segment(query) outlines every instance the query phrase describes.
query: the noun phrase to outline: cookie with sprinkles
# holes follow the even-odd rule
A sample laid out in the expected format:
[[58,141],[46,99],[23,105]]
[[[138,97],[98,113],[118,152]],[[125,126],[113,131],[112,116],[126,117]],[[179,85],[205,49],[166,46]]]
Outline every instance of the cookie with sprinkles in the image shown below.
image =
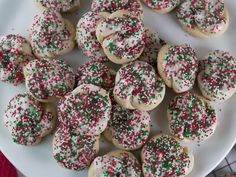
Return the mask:
[[96,12],[90,11],[86,13],[85,13],[79,21],[77,25],[76,32],[76,40],[79,48],[80,47],[81,48],[83,53],[90,58],[94,59],[93,60],[97,59],[102,58],[105,60],[108,60],[103,50],[101,45],[97,39],[96,34],[96,29],[99,22],[104,19],[108,17],[110,14],[106,12]]
[[153,32],[151,29],[147,28],[145,28],[145,47],[140,57],[139,56],[139,60],[144,61],[150,64],[154,67],[156,68],[157,64],[157,59],[158,53],[162,46],[166,44],[166,42],[160,38],[158,33],[157,32]]
[[182,147],[179,141],[173,137],[168,135],[163,134],[159,134],[151,138],[143,148],[141,152],[142,168],[144,176],[145,177],[165,177],[169,176],[174,177],[184,177],[188,175],[192,170],[194,161],[194,158],[191,152],[189,152],[188,148],[184,147]]
[[75,75],[71,66],[65,63],[64,61],[55,59],[41,59],[39,60],[33,60],[28,63],[24,68],[24,73],[25,77],[26,87],[30,94],[36,99],[40,101],[47,102],[52,102],[57,101],[57,100],[65,95],[72,90],[73,90],[75,82]]
[[90,167],[88,173],[88,177],[98,177],[102,176],[117,177],[117,176],[124,177],[140,177],[142,176],[141,171],[141,166],[138,161],[132,153],[125,151],[117,150],[109,153],[103,156],[99,156],[95,158]]
[[136,16],[142,19],[144,18],[142,5],[140,1],[138,0],[93,0],[92,2],[91,9],[92,11],[99,12],[106,12],[113,13],[119,10],[124,10],[128,11],[132,13]]
[[82,134],[72,132],[66,125],[62,124],[60,124],[56,131],[54,135],[53,142],[53,155],[58,164],[65,168],[75,170],[82,170],[88,167],[95,157],[99,150],[99,140],[100,136],[98,135],[94,136],[84,135],[80,135]]
[[80,0],[34,0],[34,1],[39,8],[44,10],[45,8],[47,9],[49,9],[47,8],[52,9],[59,12],[72,12],[76,10],[80,7]]
[[111,108],[111,103],[109,95],[107,91],[97,86],[90,84],[82,84],[74,90],[59,101],[58,110],[58,115],[59,121],[67,125],[75,132],[77,132],[83,135],[98,135],[102,133],[105,129],[110,118]]
[[74,43],[75,35],[75,29],[73,25],[67,20],[62,17],[59,13],[50,9],[46,9],[42,13],[35,16],[30,30],[30,40],[32,47],[33,53],[39,58],[52,58],[59,55],[62,55],[69,52],[74,48],[75,42]]
[[186,44],[184,45],[179,45],[181,46],[173,45],[166,45],[161,48],[158,54],[157,63],[158,72],[164,81],[167,86],[173,89],[176,93],[180,93],[185,92],[191,89],[192,89],[193,86],[195,82],[197,75],[198,65],[198,61],[195,50],[190,46]]
[[143,1],[145,4],[156,12],[160,14],[166,14],[170,12],[178,6],[180,2],[180,0],[143,0]]
[[150,123],[151,119],[149,113],[145,111],[133,110],[129,110],[124,108],[119,105],[115,104],[116,105],[112,105],[111,119],[109,120],[108,125],[106,129],[103,134],[104,134],[105,138],[114,144],[117,148],[127,150],[135,150],[140,148],[146,141],[149,135],[150,131]]
[[113,77],[114,77],[113,75],[107,66],[103,63],[99,61],[90,61],[86,63],[78,68],[77,71],[76,78],[77,76],[77,86],[79,86],[84,83],[85,84],[92,84],[101,87],[105,89],[110,89],[114,84]]
[[217,124],[217,117],[215,109],[203,98],[193,93],[188,92],[181,95],[175,97],[170,103],[168,107],[167,114],[169,125],[170,131],[173,136],[177,137],[181,140],[189,140],[194,141],[201,142],[209,138],[214,132],[216,128]]
[[210,38],[217,37],[223,34],[227,29],[229,25],[229,15],[228,10],[225,6],[224,0],[200,0],[202,1],[196,0],[183,0],[177,9],[177,17],[184,30],[193,36],[203,38]]
[[2,36],[0,39],[0,80],[7,83],[10,83],[16,86],[23,82],[24,82],[23,68],[24,64],[25,66],[29,61],[34,59],[32,52],[31,47],[28,41],[23,37],[17,34],[8,34],[10,35]]
[[152,66],[145,62],[141,61],[135,61],[122,66],[118,71],[116,77],[115,81],[115,85],[113,93],[116,101],[118,103],[125,108],[130,109],[135,109],[143,111],[148,111],[153,109],[159,105],[162,101],[164,97],[165,93],[165,85],[161,78],[157,75],[155,70]]
[[40,143],[43,137],[44,137],[52,131],[54,127],[56,118],[56,111],[54,107],[50,104],[45,104],[38,101],[28,94],[24,93],[22,94],[18,94],[11,99],[4,114],[4,119],[5,125],[8,129],[12,137],[13,142],[23,145],[34,145]]
[[101,44],[104,51],[109,60],[117,64],[124,64],[135,60],[140,57],[144,49],[145,45],[144,38],[145,40],[145,34],[143,21],[129,12],[127,11],[121,10],[115,12],[105,19],[100,22],[97,27],[96,31],[96,35],[98,40]]
[[236,58],[233,56],[228,52],[218,50],[214,50],[216,51],[211,52],[202,60],[200,62],[198,78],[198,85],[200,89],[201,92],[205,98],[213,102],[222,102],[230,98],[236,91]]

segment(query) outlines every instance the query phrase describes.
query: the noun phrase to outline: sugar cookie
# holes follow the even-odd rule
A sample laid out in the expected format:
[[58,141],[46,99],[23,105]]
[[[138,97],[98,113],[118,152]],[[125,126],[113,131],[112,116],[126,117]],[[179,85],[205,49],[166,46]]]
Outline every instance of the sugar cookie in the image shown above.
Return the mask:
[[27,89],[33,97],[40,101],[47,102],[51,102],[55,101],[61,97],[65,95],[72,90],[73,90],[75,82],[75,75],[72,68],[67,64],[63,61],[61,60],[51,59],[53,60],[45,59],[41,59],[39,60],[33,60],[31,61],[25,66],[24,71],[26,86]]
[[86,13],[85,13],[79,21],[77,25],[76,32],[76,40],[78,44],[78,45],[82,50],[83,53],[87,56],[93,59],[98,59],[102,58],[105,60],[107,60],[107,58],[103,50],[101,45],[97,39],[96,34],[96,29],[99,22],[104,19],[108,17],[109,17],[110,14],[106,12],[96,12],[90,11]]
[[99,61],[90,61],[81,66],[77,69],[77,75],[76,73],[77,81],[77,86],[79,86],[84,83],[85,84],[91,84],[107,89],[111,88],[113,85],[113,77],[111,72],[107,66],[103,63]]
[[150,123],[151,119],[149,113],[145,111],[133,110],[129,110],[124,108],[119,105],[115,104],[114,103],[112,107],[111,118],[109,122],[108,121],[108,126],[104,132],[104,136],[110,141],[117,147],[121,149],[128,150],[135,150],[140,148],[146,141],[149,135],[150,131]]
[[211,136],[214,132],[216,128],[217,122],[217,118],[215,110],[211,105],[198,95],[188,92],[181,95],[175,97],[170,103],[168,107],[167,114],[168,119],[169,123],[170,132],[176,137],[177,137],[181,140],[191,140],[200,142],[205,140]]
[[92,11],[99,12],[106,12],[113,13],[119,10],[126,10],[134,14],[134,15],[143,19],[143,10],[141,2],[138,0],[102,0],[94,0],[92,1],[92,5],[91,7]]
[[31,27],[30,34],[30,40],[32,47],[33,53],[39,58],[52,58],[69,52],[74,48],[75,42],[74,43],[75,35],[75,30],[73,25],[67,20],[63,19],[63,18],[58,12],[48,9],[44,11],[40,14],[35,16]]
[[44,137],[52,131],[54,127],[55,123],[56,115],[55,110],[52,105],[42,103],[36,100],[32,97],[26,93],[18,94],[11,99],[4,114],[4,119],[5,125],[9,130],[11,134],[13,142],[23,145],[31,145],[38,144],[42,139]]
[[121,10],[113,13],[107,18],[99,23],[96,30],[96,35],[98,40],[101,44],[105,54],[111,61],[118,64],[122,64],[130,62],[138,58],[142,53],[144,49],[145,45],[144,41],[145,37],[144,26],[143,21],[129,13],[128,11]]
[[198,64],[198,60],[195,51],[191,46],[187,45],[183,45],[179,46],[175,45],[165,45],[160,49],[157,62],[158,64],[158,71],[160,75],[164,81],[167,86],[171,88],[176,92],[179,93],[191,90],[195,82],[195,80],[197,76]]
[[230,53],[222,51],[216,50],[214,51],[209,53],[204,59],[200,61],[200,67],[198,77],[198,85],[204,97],[211,101],[216,102],[221,102],[226,100],[230,98],[236,91],[236,59]]
[[165,93],[165,85],[161,78],[157,75],[155,70],[152,66],[145,62],[141,61],[136,61],[122,66],[118,71],[116,76],[115,83],[114,92],[113,90],[114,97],[117,103],[128,109],[137,109],[142,111],[146,111],[151,110],[158,106],[162,101],[164,97]]
[[111,107],[111,102],[107,91],[97,86],[90,84],[82,84],[74,90],[59,101],[58,110],[58,115],[59,121],[69,126],[75,132],[77,132],[83,135],[98,135],[104,131],[107,126],[108,120],[110,119]]
[[157,66],[157,59],[158,53],[162,46],[166,44],[165,41],[160,38],[158,33],[157,32],[153,32],[151,29],[147,28],[145,28],[145,47],[140,57],[139,56],[139,60],[144,61],[148,63],[154,67],[155,69]]
[[59,12],[70,12],[74,11],[78,9],[80,5],[80,0],[34,0],[38,6],[42,9],[49,8],[55,10]]
[[113,176],[119,176],[124,177],[122,176],[131,177],[140,177],[142,176],[141,171],[141,167],[139,163],[133,154],[129,152],[118,150],[117,151],[113,151],[103,156],[98,156],[100,157],[95,158],[90,167],[88,173],[88,177]]
[[19,35],[11,34],[7,35],[0,38],[0,80],[4,82],[11,83],[16,86],[23,82],[24,82],[23,67],[25,65],[31,60],[35,59],[34,58],[32,54],[31,47],[29,43],[26,39]]
[[145,4],[156,12],[160,14],[166,14],[173,10],[174,9],[179,5],[180,1],[181,0],[143,0],[143,1]]
[[168,135],[163,134],[159,134],[150,139],[147,143],[143,148],[141,153],[142,167],[144,177],[157,177],[155,176],[162,177],[170,176],[177,177],[182,177],[186,176],[192,171],[194,158],[192,154],[193,153],[190,153],[186,147],[181,147],[180,142],[173,137]]
[[227,29],[229,25],[229,14],[227,8],[225,7],[224,0],[200,0],[202,1],[196,0],[183,0],[177,10],[177,17],[182,26],[187,32],[193,36],[203,38],[207,38],[218,37],[218,36],[223,34]]
[[56,131],[54,135],[53,142],[53,153],[54,157],[58,164],[65,168],[75,170],[82,170],[88,167],[93,159],[95,158],[99,150],[99,141],[100,135],[96,136],[80,135],[82,134],[72,132],[66,125],[62,124],[60,124]]

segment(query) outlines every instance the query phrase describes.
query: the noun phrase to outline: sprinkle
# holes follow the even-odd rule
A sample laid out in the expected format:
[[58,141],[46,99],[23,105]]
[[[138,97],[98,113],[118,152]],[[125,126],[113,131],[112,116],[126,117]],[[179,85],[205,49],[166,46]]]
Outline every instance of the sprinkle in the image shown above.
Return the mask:
[[207,139],[208,138],[213,134],[216,127],[217,121],[216,113],[214,109],[206,102],[200,97],[192,93],[188,92],[184,94],[176,97],[172,100],[168,107],[169,123],[170,130],[172,134],[182,140],[185,138],[191,140],[196,140],[200,142]]
[[98,151],[99,136],[90,136],[77,134],[71,131],[66,125],[62,124],[60,124],[56,132],[55,133],[53,141],[53,151],[54,157],[57,161],[60,164],[64,167],[69,169],[76,170],[82,170],[88,167],[93,159],[94,159]]
[[22,94],[19,94],[12,98],[9,103],[6,110],[5,111],[4,117],[5,125],[9,130],[12,136],[13,141],[16,143],[24,145],[32,145],[34,144],[44,136],[48,131],[52,130],[53,126],[53,116],[52,112],[46,111],[43,104],[36,100],[26,93]]

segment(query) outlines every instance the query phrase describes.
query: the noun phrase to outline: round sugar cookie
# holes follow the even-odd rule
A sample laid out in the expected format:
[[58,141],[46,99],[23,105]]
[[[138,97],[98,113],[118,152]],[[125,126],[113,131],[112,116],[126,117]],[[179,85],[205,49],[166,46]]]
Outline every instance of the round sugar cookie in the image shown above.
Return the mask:
[[140,177],[142,176],[141,171],[141,167],[138,161],[132,153],[125,151],[117,150],[109,153],[103,156],[99,156],[95,158],[90,167],[88,173],[88,177],[108,176],[125,176]]
[[72,132],[66,125],[62,124],[60,124],[56,131],[54,135],[53,142],[53,155],[58,164],[65,168],[73,170],[82,170],[88,167],[93,159],[95,158],[99,150],[99,141],[100,135],[96,136],[82,135],[81,134]]
[[173,136],[177,137],[181,140],[189,141],[188,140],[194,141],[201,142],[209,138],[214,132],[216,128],[217,124],[217,117],[215,109],[203,98],[193,93],[188,92],[183,94],[176,96],[170,103],[167,110],[167,114],[169,125],[170,131]]
[[228,28],[230,19],[228,10],[225,6],[224,0],[210,0],[212,1],[204,0],[183,0],[180,4],[177,9],[177,17],[184,30],[193,36],[203,38],[210,38],[217,37],[225,33]]
[[233,56],[228,52],[217,50],[214,51],[209,53],[204,59],[200,61],[200,64],[198,78],[198,85],[200,89],[201,92],[205,98],[213,102],[221,102],[225,101],[231,97],[236,91],[236,58]]
[[54,58],[54,57],[68,53],[74,48],[75,42],[74,43],[75,35],[75,29],[73,25],[67,20],[64,19],[58,12],[54,11],[51,9],[46,9],[48,10],[44,10],[41,14],[35,15],[30,31],[30,41],[32,46],[33,54],[39,58]]
[[65,95],[72,90],[73,90],[75,82],[75,75],[71,66],[64,62],[65,61],[54,59],[39,59],[41,60],[36,59],[29,62],[24,68],[24,72],[26,87],[29,93],[36,99],[43,102],[54,102],[56,101]]
[[115,98],[116,102],[125,108],[130,109],[137,109],[143,111],[148,111],[153,109],[161,103],[164,98],[165,92],[165,85],[161,78],[157,75],[155,70],[152,66],[145,62],[141,61],[136,61],[124,65],[118,70],[115,81],[115,85],[113,93]]
[[111,108],[111,103],[109,93],[105,90],[97,86],[90,84],[82,84],[59,101],[58,110],[58,117],[60,122],[68,126],[74,132],[80,133],[82,135],[98,135],[102,133],[105,129],[110,118]]
[[109,17],[110,14],[107,12],[98,12],[90,11],[88,12],[87,12],[82,16],[77,25],[76,32],[76,40],[79,48],[81,48],[83,53],[90,58],[94,60],[99,60],[104,59],[102,60],[106,61],[108,60],[103,50],[101,45],[98,40],[96,36],[96,30],[97,26],[100,21],[105,19],[105,18]]
[[179,45],[181,46],[173,45],[166,45],[161,48],[158,54],[157,63],[158,72],[164,81],[167,86],[173,89],[176,93],[180,93],[185,92],[191,89],[192,89],[193,86],[195,82],[197,76],[198,66],[198,60],[194,49],[190,46],[186,44],[187,45]]
[[109,17],[103,20],[97,25],[96,34],[98,40],[101,44],[105,54],[108,58],[108,59],[117,64],[124,64],[136,60],[142,53],[144,49],[145,45],[145,34],[143,21],[129,12],[123,10],[119,10],[110,15]]
[[113,103],[112,108],[111,115],[111,119],[109,120],[108,125],[103,134],[104,134],[105,138],[113,143],[117,148],[127,150],[134,150],[138,149],[144,145],[145,144],[150,132],[150,124],[151,118],[149,113],[145,111],[133,110],[129,110],[124,108],[119,105]]
[[23,145],[32,145],[37,144],[41,142],[42,138],[49,134],[54,128],[56,119],[56,111],[52,104],[48,104],[42,103],[35,99],[27,93],[18,94],[11,99],[4,114],[4,119],[5,125],[8,129],[12,137],[13,142]]
[[168,135],[162,134],[158,134],[149,140],[145,146],[143,148],[141,152],[142,168],[144,177],[157,177],[155,176],[162,177],[170,176],[179,177],[184,177],[188,175],[192,170],[194,161],[194,158],[191,152],[189,152],[188,148],[184,147],[182,147],[179,141],[173,137]]

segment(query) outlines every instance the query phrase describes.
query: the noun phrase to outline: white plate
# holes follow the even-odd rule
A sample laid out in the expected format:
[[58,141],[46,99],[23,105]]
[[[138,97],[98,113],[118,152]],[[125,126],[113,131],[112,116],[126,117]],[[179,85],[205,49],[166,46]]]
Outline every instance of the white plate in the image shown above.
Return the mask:
[[[86,171],[78,172],[67,170],[57,165],[52,156],[52,145],[51,147],[52,136],[47,137],[40,145],[29,147],[21,146],[13,143],[10,136],[1,119],[0,122],[0,148],[7,157],[20,171],[28,177],[83,177],[87,176]],[[192,143],[188,144],[195,156],[195,165],[193,170],[189,177],[204,177],[224,158],[236,141],[236,96],[235,96],[223,104],[217,106],[217,110],[219,118],[219,123],[214,135],[207,141],[199,145]],[[174,15],[158,15],[144,6],[145,16],[145,24],[154,30],[159,32],[161,37],[171,43],[176,44],[188,43],[195,47],[200,58],[204,56],[208,52],[215,49],[222,49],[230,52],[236,57],[236,4],[235,0],[227,0],[226,5],[228,6],[231,17],[231,23],[227,32],[221,37],[215,39],[205,40],[193,38],[185,33],[177,22]],[[28,30],[34,16],[38,11],[32,2],[34,0],[0,0],[0,35],[12,33],[19,33],[28,38]],[[152,135],[160,131],[168,132],[166,117],[166,109],[168,102],[173,98],[174,93],[168,90],[164,101],[156,110],[152,112]],[[0,115],[3,115],[4,110],[10,99],[17,94],[25,91],[24,85],[16,87],[6,84],[0,83]],[[62,57],[75,67],[84,63],[89,59],[83,55],[80,50],[76,49],[71,53]],[[80,13],[67,16],[76,24],[81,15],[90,9],[91,0],[82,0],[82,5]],[[112,149],[112,145],[102,140],[101,145],[101,150],[100,154],[104,154]],[[139,155],[137,151],[135,154]]]

